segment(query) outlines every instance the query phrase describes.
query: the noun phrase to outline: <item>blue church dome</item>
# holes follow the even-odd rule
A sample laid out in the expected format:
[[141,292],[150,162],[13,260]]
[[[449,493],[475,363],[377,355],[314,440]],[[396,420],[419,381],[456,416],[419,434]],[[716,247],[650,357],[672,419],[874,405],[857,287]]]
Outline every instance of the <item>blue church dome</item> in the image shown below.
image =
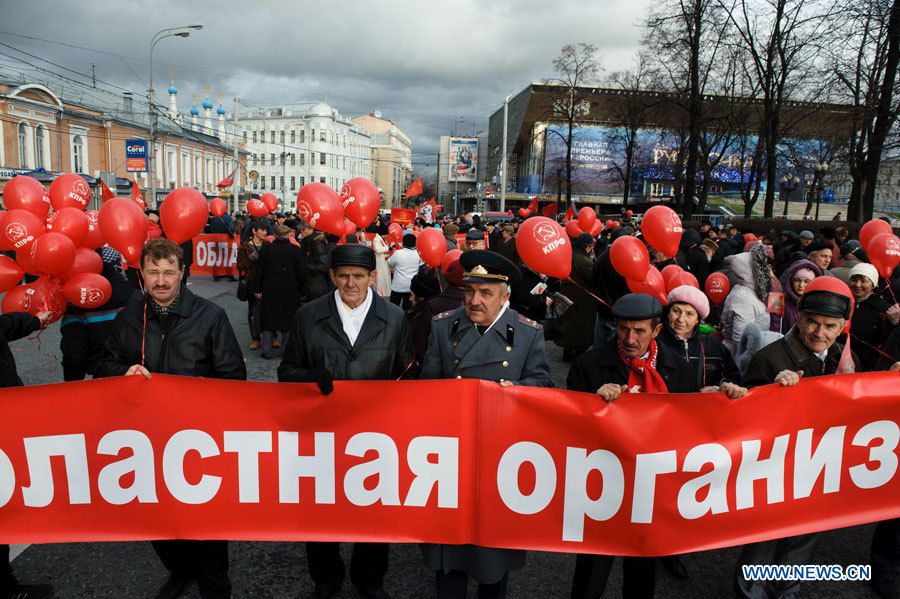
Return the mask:
[[220,104],[216,112],[220,115],[225,115],[226,113],[226,111],[222,105]]
[[193,116],[198,116],[200,113],[199,109],[195,106],[197,105],[193,105],[190,111],[190,114]]
[[214,106],[213,104],[208,97],[207,97],[203,103],[202,105],[204,109],[210,110],[215,107]]
[[169,87],[168,92],[169,94],[173,95],[177,94],[177,89],[173,82],[173,84]]

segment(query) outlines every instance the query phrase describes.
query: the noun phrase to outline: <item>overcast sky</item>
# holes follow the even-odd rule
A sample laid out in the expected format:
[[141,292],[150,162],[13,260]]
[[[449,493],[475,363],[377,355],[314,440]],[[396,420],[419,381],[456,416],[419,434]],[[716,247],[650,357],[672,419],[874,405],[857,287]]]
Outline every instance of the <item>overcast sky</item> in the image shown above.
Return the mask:
[[[290,2],[255,1],[221,2],[171,0],[86,2],[70,0],[25,0],[8,5],[0,29],[0,42],[74,70],[89,74],[95,62],[97,79],[145,93],[149,77],[149,42],[157,30],[200,22],[205,27],[188,38],[163,39],[154,52],[154,85],[164,101],[169,69],[175,70],[181,111],[188,111],[194,91],[201,96],[208,83],[214,103],[222,92],[229,114],[236,96],[255,103],[293,103],[326,100],[343,114],[353,117],[376,109],[398,124],[413,139],[414,169],[435,164],[439,136],[452,132],[473,133],[486,127],[489,115],[501,105],[504,95],[522,90],[529,82],[552,76],[552,60],[565,43],[588,42],[600,47],[606,72],[628,67],[640,41],[640,24],[650,0],[585,0],[581,2],[533,0],[499,2],[460,0],[445,2],[403,0]],[[50,42],[58,42],[107,52],[84,50]],[[16,54],[8,48],[0,47],[3,54]]]

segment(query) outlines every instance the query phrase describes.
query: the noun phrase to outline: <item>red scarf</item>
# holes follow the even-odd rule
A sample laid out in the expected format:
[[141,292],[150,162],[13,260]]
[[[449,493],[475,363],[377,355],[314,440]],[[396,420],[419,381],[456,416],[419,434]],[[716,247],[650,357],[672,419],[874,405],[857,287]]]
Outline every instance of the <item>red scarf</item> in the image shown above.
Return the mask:
[[629,370],[627,386],[629,392],[662,393],[668,393],[668,389],[661,375],[655,370],[658,348],[656,340],[652,338],[648,350],[648,358],[634,357],[628,357],[623,354],[621,346],[618,347],[619,356]]

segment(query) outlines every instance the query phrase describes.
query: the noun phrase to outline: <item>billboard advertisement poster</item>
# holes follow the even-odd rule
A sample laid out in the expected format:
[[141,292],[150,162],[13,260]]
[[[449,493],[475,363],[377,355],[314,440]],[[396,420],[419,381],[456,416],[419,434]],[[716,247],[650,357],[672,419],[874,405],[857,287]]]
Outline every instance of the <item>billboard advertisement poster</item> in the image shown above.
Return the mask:
[[463,182],[477,182],[477,170],[478,140],[473,138],[465,138],[451,137],[449,141],[449,180]]
[[126,170],[129,172],[147,172],[148,144],[147,139],[137,138],[132,138],[125,141],[126,147]]

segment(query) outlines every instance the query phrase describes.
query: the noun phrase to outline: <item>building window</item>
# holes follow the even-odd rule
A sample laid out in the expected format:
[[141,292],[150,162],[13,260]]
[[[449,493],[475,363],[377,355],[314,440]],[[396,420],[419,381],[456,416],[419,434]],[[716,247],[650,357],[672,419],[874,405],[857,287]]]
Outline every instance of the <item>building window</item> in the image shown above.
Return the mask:
[[295,188],[296,190],[296,178],[295,176],[291,176],[290,178],[291,188],[292,192]]
[[35,159],[36,157],[35,166],[38,168],[44,168],[45,166],[44,135],[46,130],[44,126],[38,126],[35,130]]
[[291,130],[290,135],[290,143],[292,143],[292,144],[296,142],[296,134],[295,130]]
[[310,132],[310,142],[314,142],[316,138],[315,133],[315,129],[311,129]]
[[301,130],[300,133],[300,143],[305,143],[305,130]]
[[327,157],[325,153],[320,153],[320,160],[319,164],[322,165],[326,165]]
[[[274,166],[276,163],[276,158],[274,153],[271,153],[270,156],[271,159],[270,164]],[[274,131],[273,134],[274,136]]]
[[286,157],[285,153],[281,153],[280,158],[280,165],[284,166],[286,162]]
[[320,177],[320,183],[326,184],[326,178],[324,177]]
[[270,138],[271,143],[275,143],[276,134],[274,130],[269,133],[271,133]]
[[265,190],[266,189],[265,184],[265,177],[263,176],[259,177],[260,187],[261,190]]
[[320,141],[322,142],[326,142],[326,131],[322,130],[320,132]]
[[276,189],[275,184],[275,176],[271,176],[270,183],[271,181],[271,189]]
[[243,134],[243,141],[246,143],[248,140],[248,135],[247,131],[244,131]]
[[279,177],[280,181],[280,189],[284,189],[285,180],[284,176],[281,176]]
[[73,161],[73,171],[76,173],[85,173],[85,151],[83,139],[81,135],[75,135],[72,139]]
[[[22,167],[27,167],[27,125],[21,122],[18,126],[18,138],[19,160],[19,165]],[[77,168],[74,172],[78,172]]]
[[257,143],[258,141],[258,136],[256,131],[253,131],[252,134],[252,141],[253,143]]
[[305,154],[300,153],[300,166],[305,166]]
[[300,185],[302,188],[305,184],[305,176],[301,176],[300,179]]
[[296,164],[296,154],[291,152],[290,157],[291,166],[295,166]]
[[280,133],[280,141],[283,145],[284,144],[286,139],[285,135],[285,131],[282,130]]

